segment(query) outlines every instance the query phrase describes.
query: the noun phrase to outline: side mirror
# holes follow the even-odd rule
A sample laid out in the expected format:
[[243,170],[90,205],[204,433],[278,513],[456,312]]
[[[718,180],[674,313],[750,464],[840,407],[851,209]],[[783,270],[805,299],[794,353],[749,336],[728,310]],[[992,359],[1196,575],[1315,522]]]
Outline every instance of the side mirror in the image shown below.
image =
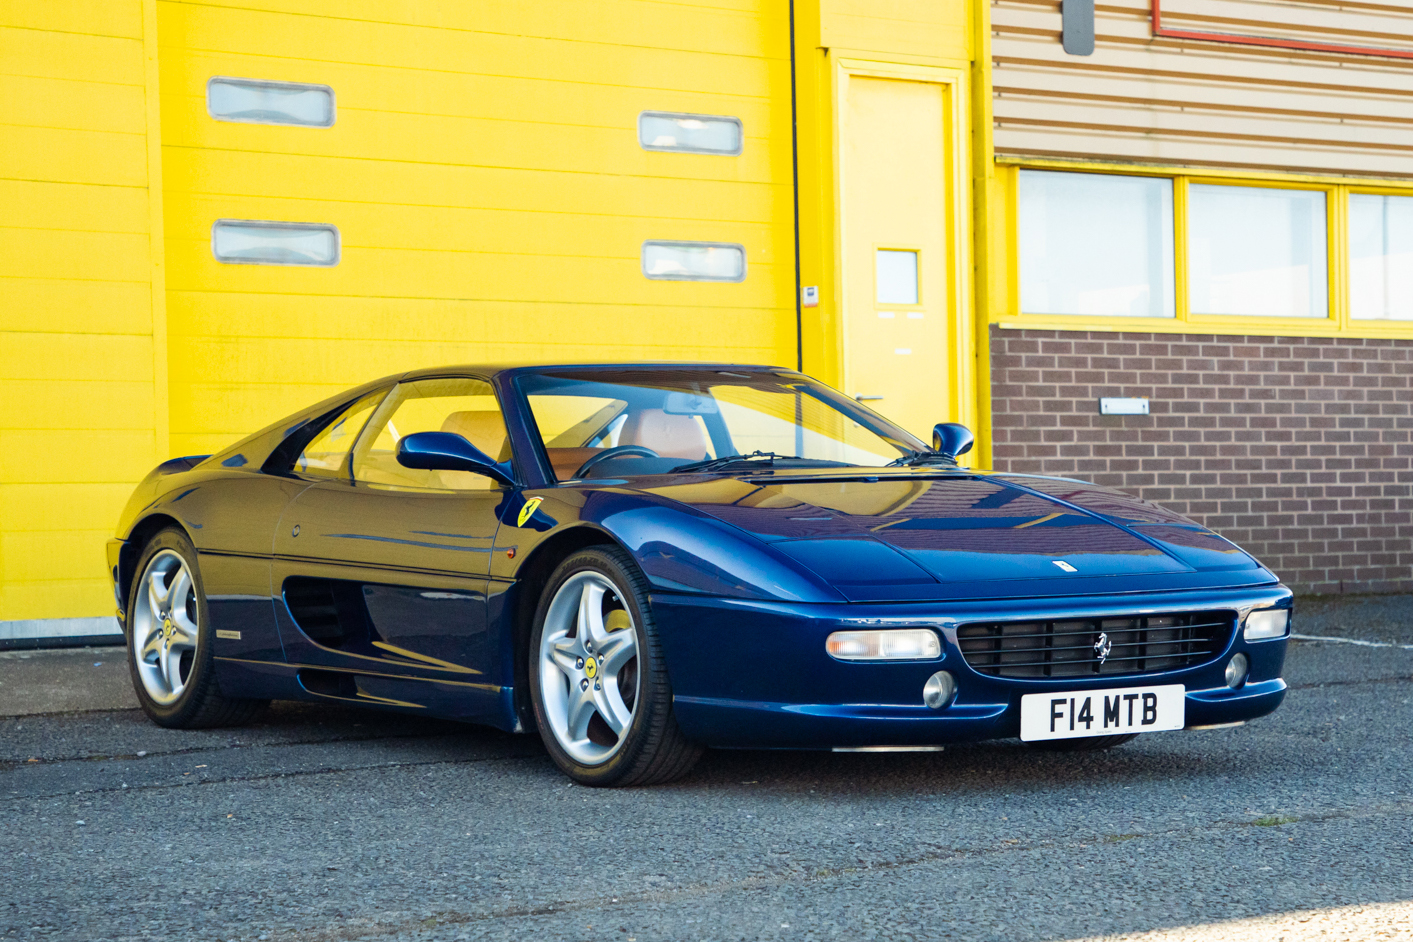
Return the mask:
[[934,426],[932,438],[932,450],[954,460],[972,449],[974,442],[974,434],[966,427],[958,423],[941,423]]
[[515,482],[496,462],[462,436],[447,432],[421,432],[404,436],[398,443],[396,455],[398,463],[411,469],[465,471],[487,476],[503,484],[514,486]]

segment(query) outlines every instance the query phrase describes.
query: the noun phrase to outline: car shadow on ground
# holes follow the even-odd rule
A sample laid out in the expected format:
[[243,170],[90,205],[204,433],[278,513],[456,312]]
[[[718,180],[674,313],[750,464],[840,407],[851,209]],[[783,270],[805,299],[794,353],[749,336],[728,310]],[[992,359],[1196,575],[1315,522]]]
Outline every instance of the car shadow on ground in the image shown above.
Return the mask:
[[[661,788],[690,792],[696,790],[801,793],[886,796],[947,792],[984,792],[1042,786],[1103,784],[1106,788],[1172,780],[1219,779],[1271,773],[1270,756],[1257,757],[1224,746],[1225,732],[1156,734],[1109,750],[1057,752],[1033,748],[1014,739],[950,745],[940,752],[894,753],[837,753],[813,750],[707,750],[695,768],[684,779]],[[375,741],[425,739],[434,750],[445,750],[448,761],[457,761],[470,746],[482,753],[529,760],[528,773],[551,787],[562,787],[563,780],[535,734],[512,734],[473,724],[322,704],[276,702],[257,724],[266,733],[258,738],[342,741],[369,740],[369,748],[376,748]]]
[[1086,752],[1052,752],[1034,749],[1012,739],[946,746],[943,752],[846,754],[817,751],[773,751],[709,750],[692,773],[673,787],[717,789],[748,786],[756,794],[763,788],[789,794],[804,790],[840,795],[886,797],[903,795],[1024,790],[1032,786],[1049,788],[1099,786],[1110,789],[1182,778],[1215,780],[1269,773],[1269,764],[1237,753],[1183,747],[1177,733],[1146,743],[1133,742],[1110,750]]

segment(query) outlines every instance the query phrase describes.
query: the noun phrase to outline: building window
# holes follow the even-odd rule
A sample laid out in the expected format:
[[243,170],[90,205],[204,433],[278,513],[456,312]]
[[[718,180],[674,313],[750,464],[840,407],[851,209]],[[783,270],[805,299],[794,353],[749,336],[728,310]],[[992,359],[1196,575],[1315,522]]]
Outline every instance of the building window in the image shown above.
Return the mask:
[[335,102],[333,89],[325,85],[279,82],[213,76],[207,83],[207,112],[217,120],[237,122],[312,127],[331,127],[335,120]]
[[1351,316],[1356,319],[1413,320],[1413,197],[1354,193],[1349,196],[1349,229]]
[[340,237],[337,227],[326,224],[295,223],[222,219],[215,222],[212,228],[212,253],[219,262],[234,264],[336,266],[340,259]]
[[1019,174],[1020,309],[1027,313],[1061,315],[1094,315],[1171,318],[1175,316],[1173,183],[1172,179],[1083,173],[1022,170]]
[[733,117],[646,111],[639,114],[638,131],[640,144],[645,150],[720,155],[741,155],[743,148],[743,127],[740,119]]
[[643,243],[641,259],[643,272],[646,277],[657,280],[677,280],[739,282],[744,280],[746,273],[745,248],[738,244],[701,242],[648,241]]
[[1219,185],[1191,184],[1189,190],[1189,262],[1190,306],[1192,314],[1326,318],[1328,313],[1325,192],[1317,190],[1297,190]]
[[876,251],[876,298],[878,304],[905,305],[919,305],[918,262],[918,252],[910,250],[887,250],[881,249]]

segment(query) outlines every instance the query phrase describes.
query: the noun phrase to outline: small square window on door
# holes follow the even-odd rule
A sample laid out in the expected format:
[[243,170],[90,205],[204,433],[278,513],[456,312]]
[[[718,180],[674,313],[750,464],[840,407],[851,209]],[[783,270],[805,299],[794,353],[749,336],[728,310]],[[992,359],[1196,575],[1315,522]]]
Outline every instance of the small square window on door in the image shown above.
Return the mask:
[[876,299],[879,304],[906,305],[917,305],[919,301],[918,252],[913,250],[878,249],[876,253]]

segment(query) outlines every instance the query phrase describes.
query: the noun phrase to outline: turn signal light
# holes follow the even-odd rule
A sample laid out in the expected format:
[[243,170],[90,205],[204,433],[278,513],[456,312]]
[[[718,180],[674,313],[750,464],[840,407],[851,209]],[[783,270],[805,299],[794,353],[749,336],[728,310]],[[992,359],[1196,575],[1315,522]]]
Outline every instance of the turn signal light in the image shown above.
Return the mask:
[[1287,631],[1290,613],[1289,609],[1269,609],[1251,612],[1246,618],[1244,630],[1244,638],[1247,642],[1284,637]]
[[941,656],[941,644],[935,632],[929,629],[904,629],[841,631],[830,634],[826,641],[826,651],[833,657],[843,660],[908,660],[935,659]]

